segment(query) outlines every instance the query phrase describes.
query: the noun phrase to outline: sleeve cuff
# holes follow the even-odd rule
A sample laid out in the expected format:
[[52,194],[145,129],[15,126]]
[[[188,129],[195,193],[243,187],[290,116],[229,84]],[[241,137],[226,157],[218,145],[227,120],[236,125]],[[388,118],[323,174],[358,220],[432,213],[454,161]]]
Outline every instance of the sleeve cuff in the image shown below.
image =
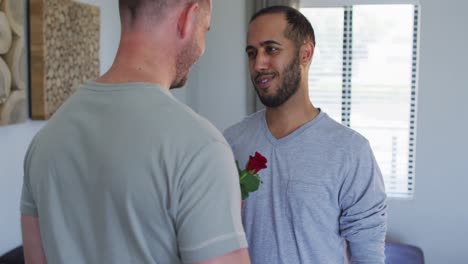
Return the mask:
[[216,257],[222,256],[229,253],[243,248],[247,248],[247,243],[245,233],[233,233],[216,237],[192,247],[179,247],[183,263],[192,263],[210,259]]
[[36,207],[31,204],[28,203],[24,201],[22,201],[20,207],[21,212],[22,214],[34,217],[38,217],[38,212]]

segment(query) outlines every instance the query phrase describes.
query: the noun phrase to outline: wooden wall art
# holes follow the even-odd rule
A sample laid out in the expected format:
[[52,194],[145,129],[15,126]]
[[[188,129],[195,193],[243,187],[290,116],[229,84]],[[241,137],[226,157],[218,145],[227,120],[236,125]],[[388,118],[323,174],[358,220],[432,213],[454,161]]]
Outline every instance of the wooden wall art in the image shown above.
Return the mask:
[[27,30],[25,26],[27,21],[26,12],[26,4],[25,0],[0,0],[0,126],[19,123],[25,121],[27,117],[27,76],[27,67],[26,42]]
[[69,0],[29,0],[30,20],[30,69],[31,73],[30,98],[31,119],[42,120],[48,119],[62,104],[84,81],[97,78],[100,71],[99,53],[100,29],[100,11],[98,7]]

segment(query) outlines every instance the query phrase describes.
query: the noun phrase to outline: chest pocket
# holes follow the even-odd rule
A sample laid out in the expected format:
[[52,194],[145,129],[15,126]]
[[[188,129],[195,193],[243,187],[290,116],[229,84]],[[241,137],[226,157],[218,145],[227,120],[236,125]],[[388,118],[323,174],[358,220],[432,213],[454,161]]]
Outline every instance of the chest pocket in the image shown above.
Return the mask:
[[292,179],[288,181],[286,193],[287,215],[296,224],[302,226],[302,228],[307,228],[306,224],[312,217],[315,222],[320,222],[324,223],[331,220],[338,219],[339,214],[338,199],[336,190],[333,181],[326,179],[315,179],[305,182]]
[[286,192],[288,199],[297,199],[311,202],[311,201],[319,199],[326,199],[330,198],[330,190],[333,181],[322,180],[312,181],[307,182],[290,179],[287,184],[287,192]]

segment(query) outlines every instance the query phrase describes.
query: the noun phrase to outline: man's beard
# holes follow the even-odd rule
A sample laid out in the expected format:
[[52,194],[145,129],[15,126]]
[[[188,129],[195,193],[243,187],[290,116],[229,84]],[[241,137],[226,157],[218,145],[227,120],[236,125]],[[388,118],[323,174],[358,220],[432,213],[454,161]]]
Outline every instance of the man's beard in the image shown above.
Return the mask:
[[200,49],[196,44],[194,39],[184,48],[182,50],[177,56],[176,61],[176,74],[175,78],[170,87],[170,89],[183,87],[187,82],[190,69],[200,56],[200,52],[197,51]]
[[[283,70],[283,80],[275,94],[270,96],[263,95],[259,92],[260,88],[255,87],[255,81],[253,80],[254,85],[258,96],[263,104],[267,107],[271,108],[275,108],[280,106],[287,101],[290,97],[296,93],[299,87],[301,78],[301,73],[299,65],[300,60],[299,59],[299,52],[294,58],[292,62]],[[278,76],[278,74],[275,75]]]

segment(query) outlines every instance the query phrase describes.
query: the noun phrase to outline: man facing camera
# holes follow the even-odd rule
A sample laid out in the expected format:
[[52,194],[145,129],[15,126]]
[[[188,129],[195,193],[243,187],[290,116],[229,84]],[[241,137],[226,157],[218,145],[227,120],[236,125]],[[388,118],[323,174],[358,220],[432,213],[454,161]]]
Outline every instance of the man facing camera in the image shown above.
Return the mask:
[[313,28],[307,19],[298,10],[283,6],[264,8],[253,16],[248,27],[246,52],[248,57],[251,78],[258,96],[266,108],[248,117],[225,131],[225,136],[233,149],[236,158],[241,164],[245,164],[249,155],[258,151],[268,159],[269,166],[259,174],[263,182],[258,191],[250,195],[243,208],[243,221],[247,236],[252,264],[340,263],[384,263],[384,242],[386,231],[386,198],[382,176],[368,142],[362,135],[334,121],[323,111],[312,104],[309,98],[308,74],[316,43]]

